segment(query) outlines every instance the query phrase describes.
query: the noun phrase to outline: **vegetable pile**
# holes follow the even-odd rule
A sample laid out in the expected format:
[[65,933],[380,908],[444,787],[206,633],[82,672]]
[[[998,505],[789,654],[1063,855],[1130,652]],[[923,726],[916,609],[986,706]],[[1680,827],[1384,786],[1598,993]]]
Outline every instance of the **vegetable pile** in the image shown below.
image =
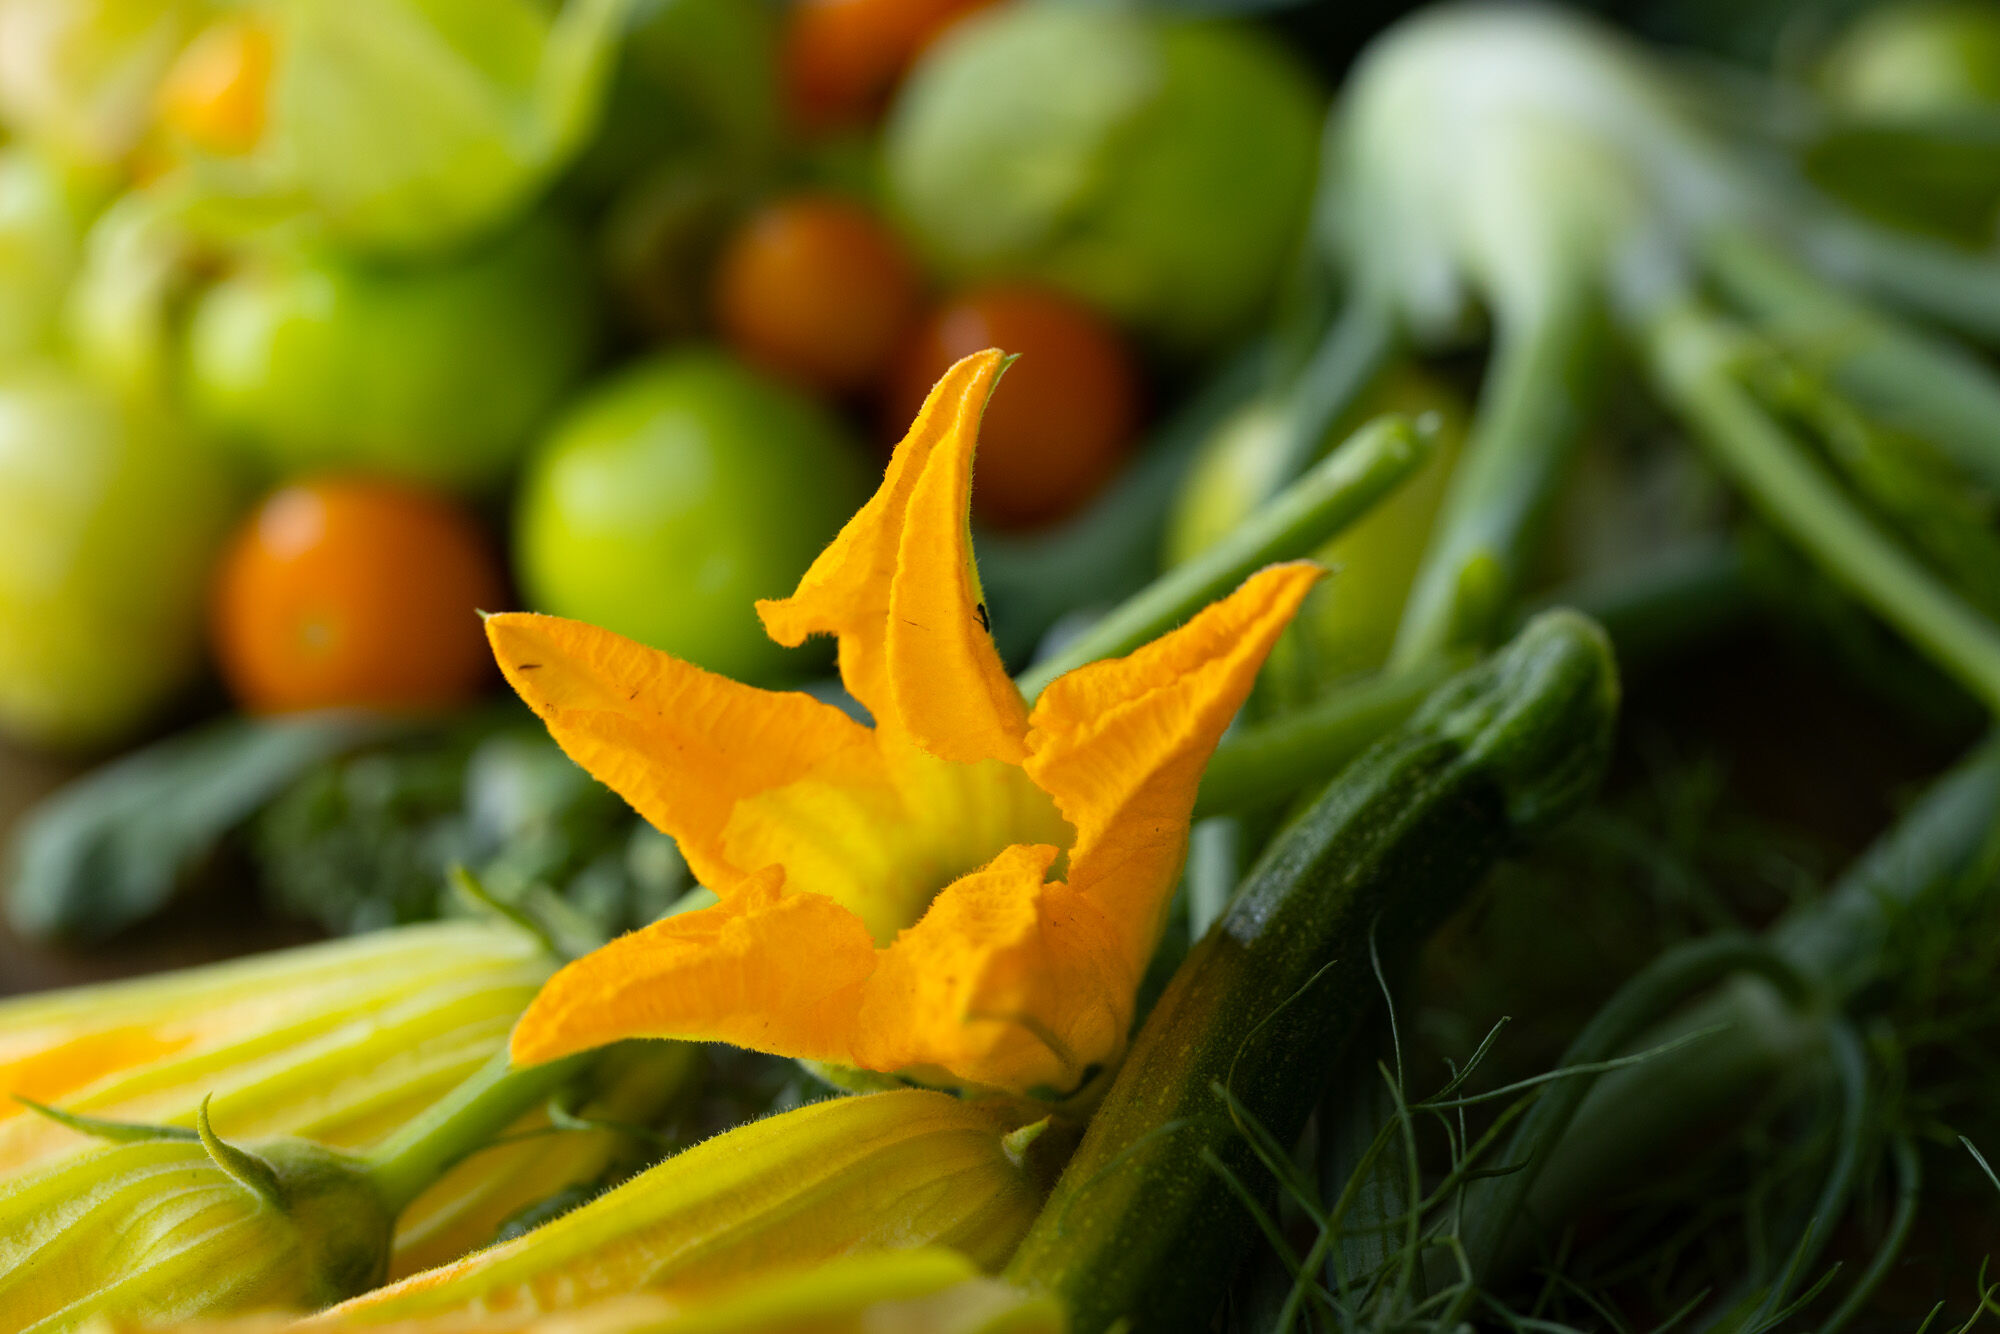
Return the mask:
[[2000,13],[1973,0],[1579,8],[946,0],[0,0],[0,965],[74,980],[49,991],[0,974],[0,1330],[802,1331],[1963,1330],[2000,1313],[2000,1080],[1993,944],[2000,936],[2000,180]]

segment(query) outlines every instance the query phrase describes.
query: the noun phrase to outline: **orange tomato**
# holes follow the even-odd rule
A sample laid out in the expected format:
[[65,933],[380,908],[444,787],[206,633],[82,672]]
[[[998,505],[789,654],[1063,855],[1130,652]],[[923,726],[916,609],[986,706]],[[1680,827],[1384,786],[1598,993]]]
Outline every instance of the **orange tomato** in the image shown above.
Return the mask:
[[217,22],[195,37],[180,54],[160,85],[156,101],[161,119],[201,149],[221,155],[242,154],[254,147],[263,131],[274,57],[273,39],[267,28],[251,18],[232,18]]
[[718,264],[715,293],[716,318],[727,340],[746,359],[809,388],[837,394],[858,389],[877,379],[921,307],[919,272],[898,238],[877,218],[858,204],[830,195],[800,195],[771,204],[748,217],[726,246]]
[[879,112],[908,66],[949,24],[994,0],[799,0],[791,8],[783,40],[781,59],[787,105],[795,123],[808,130],[821,131],[864,123]]
[[341,706],[418,709],[456,704],[476,694],[493,670],[476,612],[500,608],[505,590],[495,557],[476,521],[448,500],[405,485],[365,479],[327,478],[287,486],[268,497],[237,531],[218,569],[211,609],[213,646],[225,680],[244,708],[266,713]]
[[980,429],[972,501],[974,515],[996,528],[1022,529],[1044,525],[1076,511],[1116,473],[1129,453],[1140,412],[1139,375],[1123,338],[1097,314],[1069,298],[1027,285],[996,285],[968,292],[942,306],[925,322],[901,353],[885,392],[886,434],[893,440],[907,430],[931,385],[959,358],[991,346],[1017,355],[993,393]]

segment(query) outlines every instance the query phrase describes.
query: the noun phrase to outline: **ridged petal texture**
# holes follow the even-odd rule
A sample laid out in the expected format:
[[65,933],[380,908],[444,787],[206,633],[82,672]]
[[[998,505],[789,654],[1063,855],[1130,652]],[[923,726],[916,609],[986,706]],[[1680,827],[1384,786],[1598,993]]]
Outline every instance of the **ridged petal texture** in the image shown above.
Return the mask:
[[993,350],[960,361],[937,385],[870,500],[806,573],[793,597],[758,604],[767,629],[781,644],[836,634],[843,682],[872,715],[872,728],[806,695],[747,687],[586,624],[524,613],[490,617],[487,633],[506,677],[572,756],[676,840],[718,904],[644,927],[563,969],[541,992],[513,1035],[514,1058],[534,1063],[631,1035],[712,1040],[935,1082],[1061,1097],[1123,1052],[1137,983],[1164,923],[1202,770],[1272,645],[1321,571],[1305,562],[1269,567],[1171,633],[1125,658],[1091,665],[1053,683],[1031,713],[993,649],[966,521],[978,421],[1005,361]]
[[868,1252],[935,1246],[951,1247],[980,1269],[995,1270],[1011,1252],[1039,1207],[1041,1191],[1008,1153],[1003,1137],[1017,1122],[994,1108],[927,1091],[908,1090],[833,1099],[757,1121],[708,1139],[529,1234],[344,1303],[308,1326],[368,1326],[456,1312],[512,1316],[566,1310],[592,1301],[697,1282],[705,1286]]
[[598,1300],[564,1312],[453,1310],[383,1322],[365,1320],[366,1312],[338,1313],[304,1321],[268,1316],[150,1327],[150,1334],[270,1334],[276,1330],[327,1331],[364,1328],[386,1334],[886,1334],[890,1331],[922,1331],[926,1334],[1061,1334],[1066,1325],[1059,1304],[1050,1298],[1032,1296],[987,1277],[965,1256],[940,1248],[865,1253],[803,1268],[779,1268],[739,1282],[668,1293],[651,1293]]
[[[0,1187],[59,1160],[110,1153],[102,1142],[29,1111],[16,1096],[105,1120],[191,1127],[202,1098],[212,1095],[212,1119],[233,1140],[296,1134],[336,1148],[365,1150],[503,1052],[512,1026],[555,965],[530,938],[510,927],[458,922],[402,928],[148,978],[0,1001]],[[572,1184],[594,1182],[631,1144],[615,1130],[590,1130],[499,1145],[449,1173],[404,1211],[391,1270],[398,1275],[455,1258],[487,1242],[507,1216]],[[643,1122],[672,1096],[689,1064],[687,1050],[650,1044],[604,1065],[580,1112],[612,1122]],[[519,1133],[547,1126],[546,1112],[538,1109],[513,1129]]]

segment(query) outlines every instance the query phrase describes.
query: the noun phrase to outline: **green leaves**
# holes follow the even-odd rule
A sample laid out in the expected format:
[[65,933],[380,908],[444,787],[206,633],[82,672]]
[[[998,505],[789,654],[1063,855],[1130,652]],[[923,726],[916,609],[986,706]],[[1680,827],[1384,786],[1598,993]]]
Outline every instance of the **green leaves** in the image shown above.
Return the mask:
[[357,745],[397,731],[403,725],[363,714],[316,714],[269,720],[231,719],[174,737],[111,763],[55,794],[32,812],[17,833],[8,863],[8,915],[13,928],[31,937],[102,938],[157,911],[216,848],[223,836],[313,765]]

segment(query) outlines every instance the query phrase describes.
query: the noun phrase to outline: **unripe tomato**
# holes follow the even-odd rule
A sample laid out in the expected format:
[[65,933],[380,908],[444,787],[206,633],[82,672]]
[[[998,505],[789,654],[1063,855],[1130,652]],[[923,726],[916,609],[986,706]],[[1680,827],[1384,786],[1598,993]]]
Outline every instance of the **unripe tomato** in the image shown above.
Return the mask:
[[268,713],[346,705],[419,710],[454,705],[476,695],[493,671],[476,613],[501,608],[505,592],[498,561],[473,517],[442,496],[398,483],[371,479],[328,477],[284,487],[267,498],[237,530],[218,573],[211,609],[216,659],[234,695],[249,710]]
[[938,33],[962,16],[987,5],[994,0],[800,0],[790,9],[782,53],[786,100],[795,123],[812,131],[860,124],[878,113],[907,67]]
[[1137,369],[1121,335],[1088,308],[1065,296],[1027,285],[996,285],[964,293],[936,310],[901,352],[885,396],[886,432],[892,440],[906,431],[932,385],[957,359],[991,346],[1017,355],[996,387],[980,427],[972,502],[976,517],[997,528],[1022,529],[1046,524],[1080,509],[1118,470],[1129,453],[1139,416],[1140,390]]
[[918,271],[897,237],[865,208],[834,196],[810,195],[781,200],[750,215],[727,244],[718,263],[715,300],[718,324],[733,348],[750,361],[809,388],[835,393],[850,392],[876,380],[920,310],[921,289]]
[[466,254],[435,262],[389,265],[329,256],[290,255],[250,265],[207,290],[193,312],[187,338],[191,399],[201,418],[278,473],[354,469],[462,490],[488,489],[505,478],[537,429],[580,376],[595,341],[595,308],[587,262],[573,238],[551,222],[538,221]]
[[203,597],[211,567],[238,497],[219,460],[157,404],[128,403],[87,379],[44,362],[9,368],[0,379],[0,731],[34,745],[84,749],[124,741],[191,678],[200,661]]
[[863,459],[834,418],[815,403],[715,352],[685,351],[636,365],[580,401],[543,444],[524,479],[515,524],[517,572],[529,607],[592,622],[737,679],[768,682],[800,669],[801,660],[767,639],[753,609],[755,599],[788,595],[805,569],[866,496]]

